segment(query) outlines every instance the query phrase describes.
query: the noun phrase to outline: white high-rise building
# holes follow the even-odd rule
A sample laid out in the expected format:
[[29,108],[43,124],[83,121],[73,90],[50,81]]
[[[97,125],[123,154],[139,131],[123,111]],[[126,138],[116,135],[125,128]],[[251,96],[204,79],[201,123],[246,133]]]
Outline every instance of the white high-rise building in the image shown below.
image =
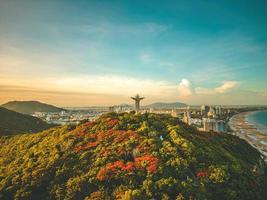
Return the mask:
[[221,106],[216,106],[215,109],[216,116],[217,114],[218,116],[222,115],[222,107]]
[[191,123],[191,115],[189,111],[185,111],[187,112],[184,112],[183,122],[184,122],[190,125]]
[[208,117],[214,117],[215,115],[215,110],[211,107],[210,106],[209,112],[207,114]]

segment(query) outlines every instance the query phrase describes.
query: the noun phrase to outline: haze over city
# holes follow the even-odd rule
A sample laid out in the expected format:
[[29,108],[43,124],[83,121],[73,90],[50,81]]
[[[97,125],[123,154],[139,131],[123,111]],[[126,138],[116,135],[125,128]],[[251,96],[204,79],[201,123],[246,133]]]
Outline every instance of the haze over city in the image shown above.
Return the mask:
[[77,106],[110,105],[125,103],[132,103],[130,96],[139,93],[146,97],[143,104],[159,101],[172,102],[177,101],[189,104],[243,104],[267,104],[267,91],[266,71],[267,43],[267,5],[265,1],[194,1],[190,5],[185,1],[172,1],[168,4],[163,4],[159,1],[135,1],[134,5],[131,1],[63,1],[29,1],[13,1],[1,0],[0,8],[0,104],[12,100],[38,100],[61,106]]

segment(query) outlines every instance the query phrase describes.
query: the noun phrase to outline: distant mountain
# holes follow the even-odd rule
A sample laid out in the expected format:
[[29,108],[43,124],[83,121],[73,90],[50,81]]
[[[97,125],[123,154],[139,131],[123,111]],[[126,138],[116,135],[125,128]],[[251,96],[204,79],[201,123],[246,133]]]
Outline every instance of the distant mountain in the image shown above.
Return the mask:
[[178,102],[167,103],[161,102],[155,102],[157,103],[153,103],[148,105],[143,106],[143,108],[148,108],[161,109],[165,109],[170,108],[170,109],[174,108],[178,108],[187,106],[186,104]]
[[31,133],[41,131],[49,128],[55,126],[53,125],[47,124],[47,123],[38,118],[29,115],[23,114],[13,111],[7,109],[2,107],[0,107],[0,136],[5,135],[11,135],[15,134],[26,133],[26,132]]
[[21,113],[30,115],[34,113],[35,112],[57,112],[64,111],[64,109],[47,104],[36,101],[11,101],[2,105],[2,107]]
[[133,106],[134,105],[124,104],[120,104],[116,105],[113,105],[113,107],[128,107],[132,108]]

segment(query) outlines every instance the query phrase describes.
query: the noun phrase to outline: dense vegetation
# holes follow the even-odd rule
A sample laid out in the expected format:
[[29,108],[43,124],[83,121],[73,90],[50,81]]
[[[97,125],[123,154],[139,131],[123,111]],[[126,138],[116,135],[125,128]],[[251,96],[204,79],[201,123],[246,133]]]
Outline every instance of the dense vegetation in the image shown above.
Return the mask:
[[242,140],[234,136],[215,133],[202,133],[172,117],[166,115],[148,114],[139,115],[110,113],[102,116],[94,122],[86,122],[75,127],[71,126],[66,126],[55,128],[36,134],[22,135],[11,137],[0,137],[0,199],[67,199],[106,200],[119,199],[123,200],[172,199],[266,199],[266,175],[263,171],[265,167],[258,152]]
[[1,105],[1,106],[10,110],[12,110],[20,113],[32,115],[34,112],[57,112],[64,111],[64,109],[56,107],[52,105],[47,104],[36,101],[11,101]]
[[38,132],[52,127],[53,125],[48,124],[40,119],[32,116],[19,113],[12,111],[2,107],[0,107],[0,136],[3,135],[8,135],[25,133],[29,133]]

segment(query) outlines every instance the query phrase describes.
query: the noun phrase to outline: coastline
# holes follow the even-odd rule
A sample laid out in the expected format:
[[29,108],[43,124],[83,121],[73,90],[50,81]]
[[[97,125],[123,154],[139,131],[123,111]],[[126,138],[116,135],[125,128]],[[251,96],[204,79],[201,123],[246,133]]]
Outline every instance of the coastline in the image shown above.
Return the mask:
[[267,161],[267,135],[261,132],[254,125],[250,123],[246,120],[247,116],[253,113],[254,112],[259,112],[257,111],[252,111],[248,112],[243,112],[232,116],[228,123],[232,131],[233,131],[232,134],[237,136],[245,140],[252,146],[258,150],[262,155],[266,163]]

